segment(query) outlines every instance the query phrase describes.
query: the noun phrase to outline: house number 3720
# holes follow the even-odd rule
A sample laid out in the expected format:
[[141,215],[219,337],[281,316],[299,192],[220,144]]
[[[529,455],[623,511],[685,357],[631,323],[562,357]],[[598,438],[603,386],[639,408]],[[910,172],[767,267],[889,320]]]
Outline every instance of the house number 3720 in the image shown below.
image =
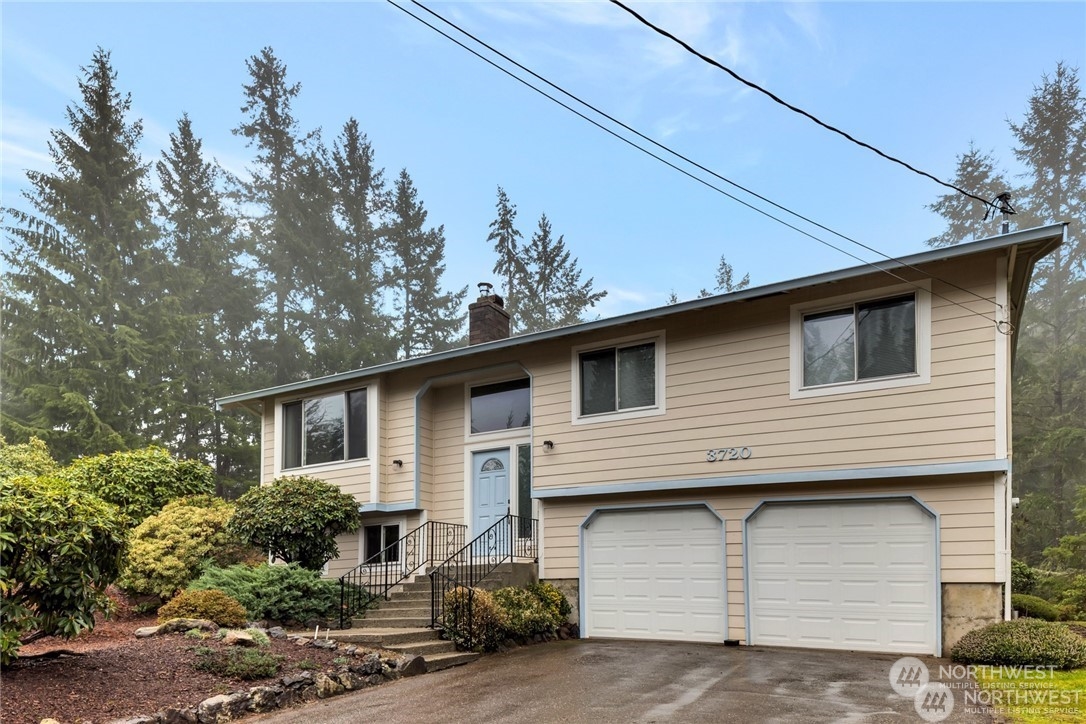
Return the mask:
[[728,461],[733,460],[748,459],[752,457],[752,450],[748,447],[741,447],[737,448],[729,448],[711,449],[706,452],[706,462]]

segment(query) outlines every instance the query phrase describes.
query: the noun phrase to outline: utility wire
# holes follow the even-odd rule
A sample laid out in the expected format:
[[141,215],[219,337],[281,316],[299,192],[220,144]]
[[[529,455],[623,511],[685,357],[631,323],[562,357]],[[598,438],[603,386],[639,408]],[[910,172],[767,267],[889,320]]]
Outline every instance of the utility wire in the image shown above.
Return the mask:
[[[423,4],[418,0],[410,0],[413,4],[480,45],[571,99],[629,132],[721,181],[775,208],[864,249],[969,295],[986,302],[994,301],[958,285],[933,275],[820,223],[778,203],[724,176],[677,151],[657,141],[552,82]],[[867,262],[850,254],[853,258]],[[535,90],[534,86],[524,83]],[[822,241],[812,236],[816,241]],[[621,136],[616,136],[625,141]]]
[[908,163],[884,152],[874,146],[859,140],[848,133],[819,119],[810,113],[785,101],[770,91],[745,78],[712,58],[698,51],[686,42],[648,20],[634,10],[618,0],[608,0],[613,4],[623,9],[643,24],[661,35],[673,41],[695,56],[730,75],[739,82],[767,96],[775,102],[858,145],[875,153],[885,159],[898,164],[911,171],[968,197],[981,202],[992,210],[998,210],[1007,213],[1014,213],[1013,208],[997,205],[994,200],[987,200],[955,185],[944,181],[931,174],[916,168]]
[[[736,196],[626,138],[515,74],[425,19],[413,13],[393,0],[385,0],[391,5],[530,89],[552,101],[603,131],[697,182],[754,211],[798,233],[915,288],[927,291],[934,296],[959,307],[994,324],[999,328],[1000,322],[974,310],[957,301],[926,289],[917,283],[852,253],[782,219]],[[913,269],[928,278],[937,280],[966,292],[987,303],[992,303],[992,300],[962,288],[842,235],[747,189],[678,153],[633,129],[533,72],[415,0],[409,1],[496,54],[557,89],[572,99],[659,147],[735,187],[788,213],[878,254],[899,265]]]

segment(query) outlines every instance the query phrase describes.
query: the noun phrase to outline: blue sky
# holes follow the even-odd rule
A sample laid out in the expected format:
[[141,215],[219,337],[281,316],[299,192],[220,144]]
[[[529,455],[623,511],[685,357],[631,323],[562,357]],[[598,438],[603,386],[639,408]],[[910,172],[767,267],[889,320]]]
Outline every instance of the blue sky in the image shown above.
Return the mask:
[[[229,131],[240,123],[246,58],[271,45],[302,89],[294,111],[303,129],[320,128],[328,144],[352,115],[367,133],[388,179],[406,167],[434,224],[445,224],[449,287],[492,280],[493,249],[485,242],[499,184],[519,207],[518,223],[527,239],[544,211],[607,298],[596,310],[604,317],[663,304],[670,290],[687,299],[711,283],[721,253],[757,285],[848,266],[857,262],[755,213],[627,146],[494,69],[385,2],[289,3],[4,3],[2,12],[2,204],[19,206],[26,168],[48,170],[48,129],[66,127],[65,109],[77,96],[77,78],[98,45],[111,51],[119,87],[132,95],[133,115],[145,124],[144,159],[156,161],[182,112],[188,113],[209,154],[234,173],[244,174],[252,153]],[[631,3],[635,9],[729,67],[849,133],[944,179],[952,178],[956,157],[973,141],[1016,172],[1007,120],[1021,120],[1034,86],[1062,60],[1086,72],[1086,2],[747,3]],[[442,2],[425,4],[565,89],[716,172],[894,257],[924,250],[923,241],[943,230],[939,219],[924,208],[945,190],[796,116],[651,32],[617,7],[600,2]]]

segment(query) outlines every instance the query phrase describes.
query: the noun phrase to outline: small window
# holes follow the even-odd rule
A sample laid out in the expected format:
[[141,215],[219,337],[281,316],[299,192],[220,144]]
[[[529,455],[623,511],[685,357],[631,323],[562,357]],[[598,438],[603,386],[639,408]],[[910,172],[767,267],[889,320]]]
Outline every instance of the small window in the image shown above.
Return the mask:
[[282,438],[283,457],[282,466],[286,469],[331,462],[363,458],[367,456],[367,430],[366,389],[321,396],[284,404],[282,410],[283,433]]
[[580,415],[590,415],[651,407],[656,404],[656,346],[654,341],[626,346],[583,352],[579,355],[580,391]]
[[803,387],[809,387],[844,383],[913,374],[917,374],[917,319],[915,294],[859,304],[803,316],[802,328],[803,350]]
[[483,433],[528,427],[531,422],[531,396],[529,379],[525,378],[511,381],[472,387],[470,393],[471,423],[471,433]]
[[368,564],[399,562],[400,525],[396,524],[375,524],[363,526],[363,562]]

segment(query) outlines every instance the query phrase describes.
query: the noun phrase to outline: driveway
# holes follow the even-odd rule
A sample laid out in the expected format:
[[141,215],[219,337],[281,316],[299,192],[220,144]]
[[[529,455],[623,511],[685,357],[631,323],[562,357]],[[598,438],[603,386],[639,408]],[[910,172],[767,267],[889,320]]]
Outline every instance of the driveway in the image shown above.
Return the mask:
[[[399,681],[254,719],[265,724],[353,724],[361,721],[388,724],[423,724],[443,722],[510,724],[557,722],[613,723],[640,722],[878,722],[925,722],[914,708],[914,701],[895,694],[888,679],[891,666],[900,658],[895,655],[654,642],[613,641],[592,639],[531,646],[485,657],[469,665]],[[967,712],[961,688],[953,689],[954,710],[943,722],[989,722],[989,717]],[[919,656],[937,681],[939,666],[949,661]],[[960,687],[961,680],[947,683]]]

